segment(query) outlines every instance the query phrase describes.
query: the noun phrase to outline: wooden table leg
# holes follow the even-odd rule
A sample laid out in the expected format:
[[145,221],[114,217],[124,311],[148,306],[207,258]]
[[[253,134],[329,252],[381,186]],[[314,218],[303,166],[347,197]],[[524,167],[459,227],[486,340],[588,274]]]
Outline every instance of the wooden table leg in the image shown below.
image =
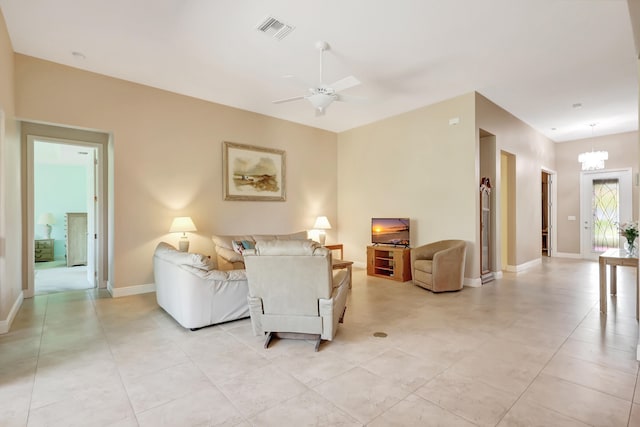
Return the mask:
[[353,288],[352,287],[352,266],[350,265],[348,265],[347,269],[349,277],[349,289]]
[[599,260],[599,279],[600,301],[600,312],[606,314],[607,312],[607,303],[606,280],[606,263],[605,259],[601,258]]
[[611,275],[610,282],[610,291],[611,295],[617,295],[617,267],[614,263],[613,265],[610,265],[610,277]]
[[640,289],[639,285],[640,283],[638,280],[640,277],[640,266],[636,266],[636,320],[640,322]]

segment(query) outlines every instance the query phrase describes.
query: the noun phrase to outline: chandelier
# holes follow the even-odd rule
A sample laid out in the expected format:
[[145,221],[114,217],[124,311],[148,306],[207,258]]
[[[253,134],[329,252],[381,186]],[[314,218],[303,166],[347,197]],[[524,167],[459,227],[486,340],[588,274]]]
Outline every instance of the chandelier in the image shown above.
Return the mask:
[[[582,163],[582,169],[583,171],[604,169],[605,165],[603,161],[608,160],[608,151],[593,151],[593,141],[592,143],[592,149],[590,152],[586,152],[579,154],[578,159],[579,162]],[[590,124],[592,131],[592,138],[593,138],[595,123]]]

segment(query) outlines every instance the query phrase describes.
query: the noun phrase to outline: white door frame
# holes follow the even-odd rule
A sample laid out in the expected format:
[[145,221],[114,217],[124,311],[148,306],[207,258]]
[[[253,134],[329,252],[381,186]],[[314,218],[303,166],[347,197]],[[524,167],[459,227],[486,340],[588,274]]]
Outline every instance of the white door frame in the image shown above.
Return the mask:
[[632,203],[632,168],[622,168],[618,169],[611,169],[581,172],[580,181],[580,247],[581,259],[597,260],[599,254],[592,252],[590,243],[592,226],[591,195],[586,192],[592,188],[592,184],[594,179],[618,178],[620,187],[620,205],[619,212],[621,221],[631,220],[633,212]]
[[33,297],[35,291],[34,286],[35,243],[34,238],[35,234],[34,201],[34,142],[38,141],[95,148],[97,160],[95,167],[96,191],[97,203],[95,207],[95,231],[97,238],[95,242],[96,248],[94,261],[97,283],[97,287],[104,288],[105,280],[104,262],[105,257],[103,239],[106,239],[106,220],[101,213],[104,205],[104,185],[103,181],[104,155],[103,144],[32,135],[27,135],[27,145],[26,149],[27,161],[27,198],[26,202],[27,234],[27,271],[27,288],[24,294],[26,298]]
[[557,208],[556,210],[557,202],[557,171],[544,167],[541,170],[549,175],[549,182],[548,186],[549,190],[548,199],[550,204],[549,209],[549,219],[548,217],[549,224],[548,241],[549,249],[548,256],[551,257],[556,256],[557,238]]

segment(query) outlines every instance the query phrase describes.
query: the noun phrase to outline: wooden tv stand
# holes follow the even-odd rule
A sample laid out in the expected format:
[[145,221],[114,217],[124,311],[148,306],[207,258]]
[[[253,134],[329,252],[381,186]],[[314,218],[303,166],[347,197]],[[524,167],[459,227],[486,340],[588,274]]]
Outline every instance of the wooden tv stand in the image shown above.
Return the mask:
[[367,275],[374,276],[404,282],[411,280],[410,248],[387,246],[367,246]]

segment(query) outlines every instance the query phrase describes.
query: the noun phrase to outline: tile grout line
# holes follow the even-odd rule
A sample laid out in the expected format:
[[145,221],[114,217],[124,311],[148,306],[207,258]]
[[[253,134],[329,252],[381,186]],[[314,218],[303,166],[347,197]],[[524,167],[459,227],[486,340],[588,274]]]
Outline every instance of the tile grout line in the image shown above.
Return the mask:
[[105,327],[98,313],[97,309],[96,298],[95,300],[96,294],[99,296],[100,289],[92,289],[93,293],[91,297],[92,303],[96,317],[100,325],[101,330],[105,340],[109,349],[109,353],[115,366],[120,382],[122,388],[127,397],[127,403],[134,417],[136,423],[139,427],[139,421],[136,413],[131,401],[131,397],[123,379],[121,371],[118,366],[113,350],[111,343],[106,332]]
[[[571,336],[587,318],[600,302],[596,301],[578,323],[559,346],[533,379],[531,381],[516,400],[502,416],[496,425],[498,425],[504,418],[522,398],[532,385],[540,376],[543,371],[556,356],[560,350],[567,342]],[[577,421],[582,422],[572,416],[561,413],[552,408],[550,408],[544,405],[537,403],[538,404],[546,409]],[[584,386],[560,378],[561,380],[584,387]],[[586,387],[592,390],[590,387]]]
[[[41,327],[40,336],[40,341],[38,347],[38,351],[36,357],[36,365],[34,371],[31,392],[29,396],[29,402],[27,414],[27,426],[31,415],[31,409],[35,387],[35,383],[38,370],[40,363],[40,358],[42,347],[44,332],[45,325],[49,306],[49,296],[48,295],[44,296],[39,296],[39,298],[45,297],[46,303]],[[36,298],[35,296],[32,298]]]

